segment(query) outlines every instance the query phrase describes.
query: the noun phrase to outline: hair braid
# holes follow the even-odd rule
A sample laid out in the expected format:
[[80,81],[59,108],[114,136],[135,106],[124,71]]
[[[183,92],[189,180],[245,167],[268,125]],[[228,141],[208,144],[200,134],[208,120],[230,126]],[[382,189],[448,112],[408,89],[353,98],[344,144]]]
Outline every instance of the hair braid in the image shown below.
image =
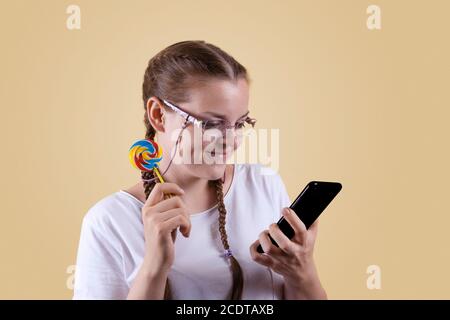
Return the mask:
[[[224,203],[223,186],[223,182],[221,178],[217,180],[211,180],[210,182],[215,188],[217,196],[218,202],[219,220],[219,229],[221,241],[223,246],[226,251],[230,249],[228,241],[228,237],[226,231],[225,224],[226,226],[226,217],[227,211]],[[241,300],[242,296],[243,286],[243,273],[239,263],[233,255],[229,256],[233,280],[233,284],[230,299],[235,300]]]

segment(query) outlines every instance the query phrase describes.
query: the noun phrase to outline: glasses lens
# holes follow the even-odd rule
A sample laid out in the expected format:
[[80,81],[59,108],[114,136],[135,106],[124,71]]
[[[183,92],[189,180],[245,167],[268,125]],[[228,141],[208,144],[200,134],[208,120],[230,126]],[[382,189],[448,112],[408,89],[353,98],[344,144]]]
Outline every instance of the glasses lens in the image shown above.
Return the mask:
[[245,128],[255,127],[256,120],[248,117],[248,118],[238,121],[233,127],[226,121],[212,120],[208,120],[202,121],[203,132],[209,136],[217,136],[221,134],[226,135],[228,130],[232,131],[234,128],[234,133],[238,135],[242,134]]

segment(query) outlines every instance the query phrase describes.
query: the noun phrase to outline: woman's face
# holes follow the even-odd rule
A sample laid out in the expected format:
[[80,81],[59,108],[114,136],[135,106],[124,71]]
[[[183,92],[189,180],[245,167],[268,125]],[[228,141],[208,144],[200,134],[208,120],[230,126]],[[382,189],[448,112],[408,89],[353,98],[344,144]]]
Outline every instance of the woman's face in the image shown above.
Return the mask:
[[[174,170],[178,174],[186,175],[211,180],[221,178],[224,173],[226,160],[230,157],[240,144],[239,134],[229,129],[223,137],[218,130],[209,130],[203,135],[203,131],[190,124],[183,132],[181,141],[178,147],[178,155],[172,164],[170,170]],[[177,105],[183,110],[200,120],[207,120],[216,124],[225,123],[229,126],[233,126],[237,123],[242,123],[248,112],[249,88],[246,79],[239,79],[235,82],[228,80],[211,79],[207,81],[198,82],[190,91],[190,101]],[[157,137],[164,150],[172,150],[185,119],[178,114],[164,107],[164,132],[158,132]],[[170,159],[170,152],[164,152],[164,159]]]

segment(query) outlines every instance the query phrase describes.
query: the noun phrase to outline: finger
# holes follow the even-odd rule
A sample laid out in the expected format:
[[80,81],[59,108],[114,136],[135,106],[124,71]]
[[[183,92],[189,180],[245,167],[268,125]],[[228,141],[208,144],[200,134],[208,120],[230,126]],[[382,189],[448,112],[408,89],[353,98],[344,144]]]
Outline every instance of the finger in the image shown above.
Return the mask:
[[319,220],[315,220],[313,224],[311,224],[311,225],[308,229],[308,231],[314,231],[312,232],[317,233],[318,230]]
[[175,208],[165,212],[172,214],[176,214],[184,216],[187,220],[187,225],[180,225],[180,231],[185,237],[189,237],[191,230],[192,226],[189,214],[187,213],[185,209],[181,208]]
[[313,239],[316,239],[318,231],[319,220],[316,220],[308,229],[308,233],[310,233],[311,234]]
[[293,247],[293,242],[280,230],[279,226],[275,223],[274,223],[269,226],[269,233],[278,245],[281,250],[287,253],[292,253],[294,252]]
[[295,237],[291,240],[297,240],[300,244],[304,244],[306,240],[307,234],[307,230],[305,225],[304,224],[293,210],[289,208],[284,208],[282,212],[283,217],[285,218],[293,229],[295,233]]
[[265,253],[272,256],[278,256],[282,255],[282,250],[275,246],[271,241],[269,237],[269,232],[266,230],[259,235],[259,241],[263,249],[264,253]]
[[186,216],[182,215],[178,215],[174,217],[161,223],[161,225],[160,229],[162,233],[167,233],[171,232],[175,229],[180,228],[180,232],[184,235],[183,236],[187,237],[190,235],[186,232],[190,229],[190,222],[188,218]]
[[[187,212],[184,208],[174,208],[156,215],[153,219],[154,223],[158,223],[166,221],[178,215],[184,215],[187,219],[188,217],[189,224],[189,228],[190,226],[191,227],[189,214]],[[190,231],[190,228],[189,229],[188,231]]]
[[184,190],[180,188],[177,184],[173,183],[167,183],[156,183],[154,187],[144,205],[144,207],[149,206],[153,206],[157,203],[163,200],[164,194],[169,194],[180,195],[184,194]]
[[271,267],[273,263],[273,259],[269,256],[265,254],[262,254],[257,251],[257,247],[261,244],[260,243],[259,241],[255,241],[250,247],[250,254],[253,260],[258,263],[262,265],[267,267]]
[[158,212],[163,212],[171,209],[178,208],[186,208],[186,206],[179,196],[175,196],[161,201],[153,206],[153,210],[157,211]]

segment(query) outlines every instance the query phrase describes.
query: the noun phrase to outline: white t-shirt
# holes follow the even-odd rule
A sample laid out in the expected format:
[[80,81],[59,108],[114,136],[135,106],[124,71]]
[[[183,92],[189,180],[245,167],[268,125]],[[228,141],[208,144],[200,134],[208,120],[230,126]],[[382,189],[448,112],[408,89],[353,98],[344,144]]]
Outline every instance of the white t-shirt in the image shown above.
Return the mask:
[[[120,190],[98,201],[91,207],[83,219],[77,258],[73,299],[125,299],[142,262],[145,251],[145,246],[141,214],[142,202],[127,192]],[[281,209],[290,205],[290,200],[280,176],[271,169],[257,164],[236,164],[234,168],[234,176],[230,187],[224,198],[224,203],[227,210],[226,227],[230,248],[242,267],[244,280],[243,299],[282,299],[283,277],[252,260],[249,249],[251,244],[258,239],[258,235],[281,216]],[[232,284],[232,276],[228,261],[223,255],[224,251],[218,229],[218,212],[217,205],[208,210],[190,215],[192,227],[190,237],[186,238],[178,234],[175,243],[175,259],[169,274],[173,299],[228,299]]]

